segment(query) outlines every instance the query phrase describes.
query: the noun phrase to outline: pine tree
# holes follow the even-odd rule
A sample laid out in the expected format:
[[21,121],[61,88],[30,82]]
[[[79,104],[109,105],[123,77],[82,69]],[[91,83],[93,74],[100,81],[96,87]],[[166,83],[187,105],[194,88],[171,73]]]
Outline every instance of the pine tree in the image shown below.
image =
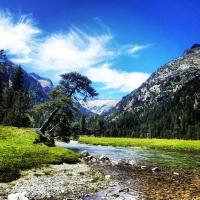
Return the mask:
[[[2,101],[4,88],[5,88],[8,82],[8,77],[6,69],[6,66],[4,62],[0,62],[0,123],[2,123],[3,117],[3,112]],[[5,56],[5,52],[2,50],[0,50],[0,59],[3,59]]]
[[12,80],[12,86],[13,90],[17,92],[21,90],[24,90],[24,86],[23,88],[24,82],[24,74],[22,69],[20,65],[16,70],[15,73],[14,72],[11,82]]
[[2,108],[3,110],[2,103],[3,91],[3,87],[1,79],[0,80],[0,125],[2,123],[3,117],[3,111]]
[[11,80],[11,86],[6,87],[2,98],[3,121],[3,123],[7,125],[20,126],[28,126],[29,124],[29,119],[27,115],[27,112],[30,107],[30,99],[28,91],[24,89],[24,80],[23,71],[21,67],[18,67]]
[[85,126],[86,120],[85,122],[85,117],[83,114],[80,119],[80,131],[83,136],[85,133],[85,132],[86,126],[85,128],[86,124]]
[[54,120],[56,123],[56,124],[53,128],[53,130],[56,125],[55,131],[54,131],[56,135],[60,139],[65,142],[69,142],[72,131],[71,128],[71,122],[73,118],[73,114],[71,110],[66,108],[65,108],[61,110],[60,111],[60,112]]
[[13,101],[14,93],[12,88],[7,86],[7,87],[4,88],[2,100],[2,118],[3,124],[8,125],[12,125],[13,123]]

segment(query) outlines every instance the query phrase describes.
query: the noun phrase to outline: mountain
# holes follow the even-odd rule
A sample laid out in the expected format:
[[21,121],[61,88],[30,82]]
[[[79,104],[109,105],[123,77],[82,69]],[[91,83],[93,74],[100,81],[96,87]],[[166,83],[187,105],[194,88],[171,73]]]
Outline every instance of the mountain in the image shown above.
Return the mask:
[[[199,89],[200,79],[200,44],[194,44],[191,48],[185,51],[182,56],[179,57],[162,66],[155,72],[137,89],[133,91],[119,101],[107,118],[113,122],[108,129],[112,130],[112,132],[118,136],[147,137],[172,138],[195,139],[200,139],[200,93]],[[114,128],[118,126],[117,130]]]
[[166,64],[162,66],[155,72],[151,75],[149,79],[142,84],[139,88],[133,91],[128,95],[122,98],[116,106],[114,112],[121,111],[133,111],[140,112],[147,108],[157,105],[161,102],[166,100],[166,99],[174,94],[181,89],[183,85],[187,83],[187,82],[200,74],[200,45],[195,43],[189,50],[185,51],[183,55],[174,60],[173,60]]
[[33,78],[39,82],[42,87],[44,91],[44,92],[48,94],[53,88],[54,87],[52,82],[49,78],[45,78],[38,75],[34,73],[30,73],[29,75],[33,77]]
[[103,116],[107,114],[109,111],[113,109],[118,102],[118,100],[99,99],[93,99],[95,100],[80,101],[81,106],[86,109],[93,113]]
[[[52,83],[49,79],[41,78],[41,76],[38,80],[36,77],[40,77],[37,75],[33,76],[33,74],[30,74],[23,70],[24,74],[24,87],[31,91],[31,97],[33,104],[46,101],[48,100],[47,90],[48,91],[53,87]],[[3,50],[1,50],[0,53],[0,80],[1,80],[3,84],[8,84],[12,77],[15,71],[18,66],[9,60]]]
[[74,105],[79,109],[80,113],[81,114],[82,114],[86,116],[90,116],[94,114],[93,112],[86,107],[85,107],[81,104],[81,100],[80,102],[76,100],[74,100]]

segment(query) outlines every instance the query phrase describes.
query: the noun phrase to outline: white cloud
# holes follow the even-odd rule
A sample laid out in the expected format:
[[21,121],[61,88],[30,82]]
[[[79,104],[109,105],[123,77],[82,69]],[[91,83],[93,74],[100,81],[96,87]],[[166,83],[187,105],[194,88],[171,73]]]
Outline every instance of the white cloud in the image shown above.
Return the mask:
[[134,56],[138,56],[140,54],[138,54],[140,51],[150,47],[151,46],[153,45],[149,44],[142,45],[134,44],[132,45],[128,44],[130,45],[126,45],[122,48],[121,52],[124,54],[126,54]]
[[33,51],[35,47],[36,43],[36,38],[40,31],[37,27],[33,26],[33,24],[31,20],[25,16],[22,16],[17,19],[19,20],[14,20],[14,18],[10,13],[0,12],[0,49],[4,49],[8,51],[8,53],[22,59],[24,57],[26,57],[30,55]]
[[86,73],[89,78],[94,82],[99,82],[104,83],[105,87],[104,89],[118,89],[124,92],[130,92],[134,89],[140,86],[149,76],[149,74],[148,73],[136,72],[129,72],[112,69],[109,64],[104,64],[104,65],[98,68],[90,68]]
[[137,56],[139,51],[149,47],[151,45],[126,45],[122,46],[117,49],[111,49],[113,38],[109,28],[100,21],[101,26],[105,28],[105,33],[93,35],[92,34],[88,34],[75,27],[71,28],[68,32],[54,33],[42,35],[42,30],[35,25],[32,20],[25,16],[22,16],[16,20],[16,18],[9,13],[0,12],[0,49],[5,49],[12,57],[13,61],[19,64],[26,64],[34,69],[35,73],[39,71],[50,76],[54,80],[58,80],[58,74],[65,73],[72,71],[76,71],[88,75],[91,80],[95,82],[102,83],[105,89],[109,90],[116,89],[125,92],[129,92],[136,88],[149,77],[149,74],[140,72],[128,72],[115,69],[112,64],[115,57],[126,54],[133,56]]
[[108,50],[107,45],[111,40],[111,36],[105,34],[98,36],[91,36],[87,34],[76,28],[69,30],[69,33],[53,34],[51,35],[40,45],[36,60],[38,61],[37,66],[41,66],[43,70],[53,70],[69,72],[69,71],[76,70],[78,71],[92,67],[102,62],[107,59],[111,59],[114,54],[112,51]]
[[12,58],[12,61],[15,63],[21,63],[25,64],[28,63],[28,64],[32,62],[33,62],[32,58],[27,56],[28,57],[24,56],[21,56],[23,57],[18,57]]

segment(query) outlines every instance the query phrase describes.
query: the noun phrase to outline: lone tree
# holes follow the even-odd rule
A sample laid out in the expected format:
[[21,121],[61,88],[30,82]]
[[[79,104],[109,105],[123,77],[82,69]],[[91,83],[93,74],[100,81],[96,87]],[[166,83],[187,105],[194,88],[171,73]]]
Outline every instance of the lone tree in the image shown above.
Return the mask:
[[[86,77],[76,72],[72,72],[70,73],[62,74],[61,76],[61,80],[59,84],[56,89],[55,88],[51,95],[53,101],[47,102],[47,104],[52,105],[54,105],[54,110],[50,113],[49,117],[45,120],[40,129],[40,135],[44,141],[47,135],[50,136],[52,131],[61,124],[56,124],[56,127],[53,127],[49,130],[51,122],[54,120],[56,114],[63,108],[70,107],[72,107],[73,101],[73,100],[77,100],[78,98],[82,98],[83,100],[87,100],[87,98],[91,98],[96,96],[98,95],[94,88],[91,85],[92,83],[93,82]],[[51,137],[51,141],[52,143],[52,139]]]

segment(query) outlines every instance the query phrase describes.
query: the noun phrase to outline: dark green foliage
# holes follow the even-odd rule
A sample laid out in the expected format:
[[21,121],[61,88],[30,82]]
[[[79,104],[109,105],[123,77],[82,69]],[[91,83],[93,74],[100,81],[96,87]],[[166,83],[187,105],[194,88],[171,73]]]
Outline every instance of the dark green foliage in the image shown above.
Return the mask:
[[[198,75],[187,83],[169,99],[151,108],[146,107],[144,111],[132,112],[131,111],[122,113],[114,120],[110,121],[101,119],[103,122],[99,121],[99,118],[93,120],[92,124],[90,124],[92,131],[96,135],[101,136],[124,137],[132,137],[155,138],[166,138],[189,139],[200,139],[200,77]],[[100,132],[98,130],[98,122],[102,122],[99,124]],[[102,123],[104,124],[102,129],[100,128]]]
[[[98,95],[91,85],[92,83],[87,77],[75,72],[70,73],[61,75],[62,78],[58,87],[53,90],[50,95],[50,101],[38,106],[43,108],[43,113],[48,113],[41,116],[45,115],[44,119],[45,119],[40,129],[41,134],[42,136],[47,135],[54,137],[56,136],[65,141],[67,141],[70,136],[74,135],[74,133],[79,134],[80,132],[80,126],[78,129],[74,130],[75,127],[72,126],[73,113],[77,110],[73,105],[74,100],[81,96],[85,99]],[[50,117],[45,117],[48,115]]]
[[80,123],[79,123],[75,121],[71,123],[71,130],[72,136],[71,134],[72,138],[77,139],[78,139],[79,136],[81,131],[80,130]]
[[2,120],[3,124],[8,125],[18,126],[18,127],[22,126],[24,127],[29,126],[29,121],[28,114],[27,112],[30,107],[30,100],[28,91],[24,89],[23,82],[24,81],[23,76],[23,72],[21,68],[22,67],[18,67],[12,78],[11,83],[11,85],[4,88],[1,104],[2,112]]
[[32,143],[37,144],[38,144],[42,143],[50,147],[51,147],[55,146],[55,142],[53,138],[48,135],[44,135],[42,134],[38,131],[36,131],[37,135],[37,137],[36,137],[34,142]]
[[[6,68],[5,63],[1,62],[0,63],[0,122],[2,122],[3,118],[2,101],[3,95],[3,91],[8,82],[8,77],[6,73]],[[0,59],[3,59],[5,56],[5,54],[4,50],[0,50]]]
[[53,135],[60,137],[58,138],[62,140],[63,141],[68,142],[70,137],[72,133],[71,126],[71,124],[73,120],[73,115],[72,111],[68,107],[64,107],[57,115],[54,120],[57,124],[55,125],[56,127],[54,131],[56,133]]
[[80,131],[81,135],[84,135],[86,132],[86,123],[85,125],[86,122],[85,117],[83,114],[80,119]]
[[20,177],[20,172],[17,170],[10,168],[6,168],[4,169],[0,169],[0,175],[1,173],[0,177],[0,181],[1,183],[4,182],[6,183],[17,179]]
[[24,83],[24,77],[23,72],[21,67],[19,66],[16,70],[14,74],[13,75],[12,80],[11,78],[12,84],[12,89],[15,91],[19,91],[24,89],[23,85]]
[[91,86],[92,82],[87,77],[80,74],[76,72],[70,72],[72,73],[62,74],[61,76],[60,87],[63,92],[64,93],[69,97],[77,98],[76,94],[77,95],[82,96],[85,100],[88,98],[94,97],[98,95],[94,88]]
[[199,139],[200,137],[199,132],[200,134],[200,87],[199,89],[200,77],[196,77],[183,86],[183,88],[167,101],[153,108],[148,110],[140,117],[138,125],[134,124],[135,129],[133,132],[133,137],[138,131],[141,137],[146,137],[155,138],[153,137],[162,138],[166,138],[189,139]]

